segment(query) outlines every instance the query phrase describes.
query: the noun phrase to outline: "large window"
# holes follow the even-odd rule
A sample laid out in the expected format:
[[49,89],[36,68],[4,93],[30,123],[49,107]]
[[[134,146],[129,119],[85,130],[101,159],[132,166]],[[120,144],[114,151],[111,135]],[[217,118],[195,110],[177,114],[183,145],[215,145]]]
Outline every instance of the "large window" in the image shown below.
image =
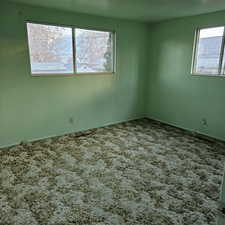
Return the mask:
[[114,33],[112,32],[101,31],[82,29],[67,27],[49,25],[45,25],[33,23],[27,23],[27,27],[29,47],[31,70],[32,75],[51,74],[73,74],[96,73],[114,73]]
[[224,35],[225,35],[223,26],[219,27],[209,28],[202,29],[199,29],[197,32],[195,48],[193,65],[192,72],[193,74],[212,75],[224,75],[224,39],[225,41]]

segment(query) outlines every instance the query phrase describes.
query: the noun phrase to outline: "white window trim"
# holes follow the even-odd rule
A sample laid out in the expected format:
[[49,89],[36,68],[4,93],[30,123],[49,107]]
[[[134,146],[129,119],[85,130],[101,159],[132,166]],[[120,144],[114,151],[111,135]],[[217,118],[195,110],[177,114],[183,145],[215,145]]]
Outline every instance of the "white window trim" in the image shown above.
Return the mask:
[[[223,25],[219,25],[215,26],[210,26],[197,28],[195,32],[193,47],[192,59],[191,70],[191,75],[196,76],[200,76],[205,77],[203,76],[210,77],[218,77],[225,78],[225,74],[223,74],[225,69],[225,64],[224,66],[223,60],[225,48],[225,26]],[[197,51],[199,43],[199,37],[201,28],[202,29],[212,28],[216,28],[217,27],[224,27],[224,31],[222,39],[220,56],[219,63],[219,69],[218,67],[219,73],[212,74],[204,73],[197,73],[196,70],[196,64],[197,60],[196,59],[197,55]]]
[[[112,75],[116,73],[116,32],[111,30],[99,29],[92,28],[88,27],[89,28],[83,27],[79,27],[70,25],[66,25],[50,23],[40,22],[36,22],[28,20],[25,21],[26,26],[27,38],[27,44],[29,56],[29,61],[30,73],[32,77],[46,77],[55,77],[64,76],[62,77],[71,76],[91,75]],[[72,30],[72,47],[73,53],[72,51],[73,57],[73,73],[32,73],[30,55],[30,50],[28,33],[27,29],[27,25],[28,23],[42,25],[56,26],[66,28],[71,28]],[[77,29],[83,29],[92,31],[96,31],[109,32],[112,34],[112,41],[113,47],[112,52],[113,50],[113,55],[112,60],[113,58],[112,67],[112,71],[108,72],[77,72],[76,61],[76,44],[75,30]]]

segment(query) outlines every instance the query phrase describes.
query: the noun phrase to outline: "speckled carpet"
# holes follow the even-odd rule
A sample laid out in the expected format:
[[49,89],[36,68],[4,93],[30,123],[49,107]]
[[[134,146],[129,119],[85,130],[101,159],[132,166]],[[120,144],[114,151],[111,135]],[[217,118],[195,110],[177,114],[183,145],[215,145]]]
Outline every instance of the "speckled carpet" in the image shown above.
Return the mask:
[[75,134],[52,138],[2,149],[0,151],[0,225],[6,225],[90,225],[215,225],[217,203],[222,176],[225,156],[225,144],[200,139],[178,129],[156,123],[152,121],[144,119],[96,129],[84,136],[79,136]]

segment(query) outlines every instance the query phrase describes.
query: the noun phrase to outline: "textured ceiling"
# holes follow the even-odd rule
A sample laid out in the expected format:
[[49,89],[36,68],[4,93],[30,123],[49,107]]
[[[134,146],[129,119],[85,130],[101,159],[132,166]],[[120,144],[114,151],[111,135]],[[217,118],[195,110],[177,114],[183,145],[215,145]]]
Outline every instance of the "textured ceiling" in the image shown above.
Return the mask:
[[38,6],[58,9],[71,11],[75,12],[84,13],[109,17],[122,18],[143,21],[147,21],[151,22],[165,20],[174,18],[179,17],[202,14],[204,13],[213,12],[221,10],[225,10],[225,0],[10,0],[15,2]]

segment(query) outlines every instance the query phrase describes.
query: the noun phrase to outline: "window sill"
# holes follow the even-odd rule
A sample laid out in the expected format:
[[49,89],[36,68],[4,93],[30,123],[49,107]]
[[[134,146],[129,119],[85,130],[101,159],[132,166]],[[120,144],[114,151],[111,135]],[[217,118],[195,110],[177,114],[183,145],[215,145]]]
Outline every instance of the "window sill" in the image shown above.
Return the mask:
[[92,73],[58,73],[60,74],[55,73],[49,74],[51,73],[45,73],[35,74],[31,74],[32,77],[62,77],[75,76],[73,77],[78,76],[89,75],[93,76],[91,75],[113,75],[116,73],[114,72],[96,72]]
[[196,76],[209,77],[218,77],[225,78],[225,75],[223,74],[199,74],[193,73],[195,74],[191,74],[191,76]]

